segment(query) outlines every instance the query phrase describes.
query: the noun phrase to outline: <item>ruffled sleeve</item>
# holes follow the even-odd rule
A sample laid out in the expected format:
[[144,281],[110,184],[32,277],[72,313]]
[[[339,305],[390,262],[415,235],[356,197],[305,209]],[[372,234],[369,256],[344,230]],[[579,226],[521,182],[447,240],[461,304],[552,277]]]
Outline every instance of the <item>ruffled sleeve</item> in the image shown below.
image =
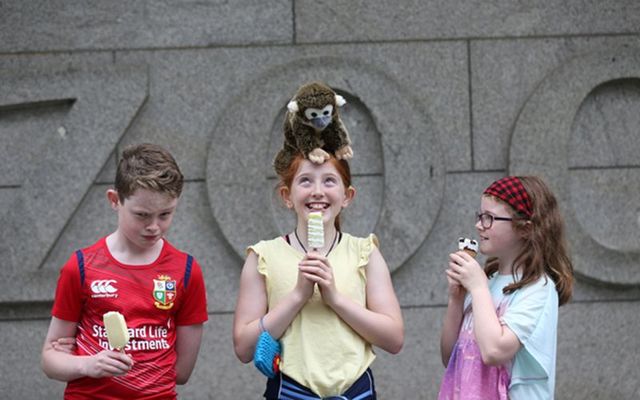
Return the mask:
[[365,268],[368,264],[370,255],[375,247],[379,247],[379,242],[377,236],[374,234],[370,234],[368,237],[360,239],[359,247],[359,251],[358,268],[359,272],[366,281],[366,273]]
[[266,262],[265,257],[266,245],[265,241],[261,241],[251,246],[247,247],[246,252],[247,257],[252,250],[256,254],[258,258],[258,264],[257,269],[259,273],[265,276],[268,276]]

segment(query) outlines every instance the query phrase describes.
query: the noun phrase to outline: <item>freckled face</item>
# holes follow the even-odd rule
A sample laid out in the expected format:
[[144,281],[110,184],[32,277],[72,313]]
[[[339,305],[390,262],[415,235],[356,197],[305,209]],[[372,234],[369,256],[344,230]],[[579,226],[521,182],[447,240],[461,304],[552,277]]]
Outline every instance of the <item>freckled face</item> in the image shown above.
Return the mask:
[[337,169],[329,161],[319,165],[305,159],[301,164],[293,180],[288,198],[297,214],[299,221],[307,221],[309,212],[320,211],[323,213],[323,222],[332,224],[343,208],[348,205],[352,196],[348,193]]
[[129,243],[140,249],[147,249],[153,247],[168,231],[177,206],[178,199],[165,194],[144,189],[137,189],[134,194],[128,197],[123,203],[118,200],[116,204],[112,203],[113,208],[117,210],[118,214],[118,229],[123,235]]

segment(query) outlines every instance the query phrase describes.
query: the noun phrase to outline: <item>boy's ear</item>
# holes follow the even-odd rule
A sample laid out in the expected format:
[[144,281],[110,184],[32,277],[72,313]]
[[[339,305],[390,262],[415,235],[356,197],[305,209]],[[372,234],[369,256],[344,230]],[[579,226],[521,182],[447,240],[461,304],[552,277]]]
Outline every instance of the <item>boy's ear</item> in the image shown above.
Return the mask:
[[355,188],[352,186],[350,186],[346,189],[345,194],[345,199],[344,199],[342,204],[342,208],[344,208],[348,207],[355,197],[357,192]]
[[114,210],[117,209],[118,205],[120,204],[120,201],[119,196],[117,191],[113,189],[107,189],[106,194],[107,198],[111,206]]

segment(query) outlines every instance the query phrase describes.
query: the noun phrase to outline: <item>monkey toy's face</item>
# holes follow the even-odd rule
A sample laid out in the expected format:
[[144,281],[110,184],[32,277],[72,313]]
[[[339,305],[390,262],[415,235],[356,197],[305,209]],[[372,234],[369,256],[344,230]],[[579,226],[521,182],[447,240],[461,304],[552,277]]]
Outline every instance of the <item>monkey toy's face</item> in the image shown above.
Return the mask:
[[303,113],[303,117],[304,123],[312,127],[318,131],[322,130],[331,123],[333,110],[333,105],[329,104],[321,109],[310,107],[305,109]]

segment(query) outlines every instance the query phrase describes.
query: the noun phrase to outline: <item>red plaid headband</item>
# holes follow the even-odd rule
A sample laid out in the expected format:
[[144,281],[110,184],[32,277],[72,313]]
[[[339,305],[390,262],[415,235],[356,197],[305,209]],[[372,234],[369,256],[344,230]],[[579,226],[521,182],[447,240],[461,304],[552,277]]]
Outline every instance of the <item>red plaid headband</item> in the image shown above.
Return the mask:
[[491,184],[483,193],[494,196],[504,201],[513,207],[515,210],[524,214],[530,218],[532,215],[532,206],[529,196],[521,182],[520,179],[514,176],[509,176],[498,180]]

